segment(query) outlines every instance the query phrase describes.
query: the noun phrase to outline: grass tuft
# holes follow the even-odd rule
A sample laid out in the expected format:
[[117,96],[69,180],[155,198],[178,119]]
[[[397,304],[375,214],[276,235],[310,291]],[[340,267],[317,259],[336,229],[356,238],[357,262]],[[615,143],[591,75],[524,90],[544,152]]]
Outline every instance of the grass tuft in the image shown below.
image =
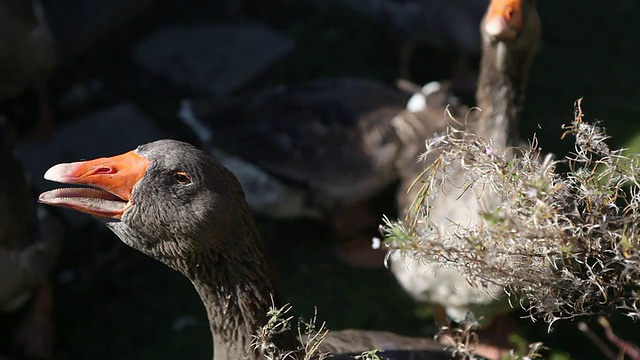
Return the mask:
[[328,358],[330,354],[322,353],[319,348],[321,344],[328,332],[324,322],[318,326],[316,320],[317,314],[307,321],[303,319],[298,319],[298,339],[301,347],[295,351],[285,351],[279,348],[272,340],[278,335],[291,330],[291,322],[294,317],[288,315],[292,308],[288,303],[277,309],[272,298],[272,304],[267,314],[268,320],[266,324],[258,329],[256,335],[254,335],[251,347],[257,352],[266,360],[309,360],[313,359],[318,360],[322,360]]

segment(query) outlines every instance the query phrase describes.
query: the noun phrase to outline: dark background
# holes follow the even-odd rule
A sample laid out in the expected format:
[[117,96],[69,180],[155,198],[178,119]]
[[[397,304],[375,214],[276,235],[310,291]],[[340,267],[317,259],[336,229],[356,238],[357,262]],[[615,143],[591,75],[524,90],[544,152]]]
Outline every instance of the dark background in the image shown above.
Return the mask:
[[[239,92],[282,83],[292,84],[329,76],[366,76],[392,84],[398,76],[398,41],[381,23],[340,4],[324,0],[321,7],[304,0],[180,1],[160,0],[141,5],[142,10],[115,26],[105,25],[104,35],[84,43],[77,29],[88,25],[70,21],[56,31],[68,40],[60,45],[68,54],[51,76],[52,100],[57,125],[112,104],[132,100],[155,120],[163,130],[175,137],[194,142],[195,138],[175,117],[180,98],[202,94],[172,86],[170,82],[137,66],[132,59],[132,48],[139,39],[160,27],[178,23],[261,22],[281,31],[297,43],[293,51],[241,88]],[[87,219],[83,225],[70,225],[54,279],[56,359],[210,359],[211,343],[206,316],[198,296],[184,277],[122,244],[102,226]],[[602,120],[616,147],[631,144],[639,129],[640,95],[638,84],[640,77],[640,5],[637,1],[567,0],[539,0],[539,9],[543,23],[543,44],[532,69],[520,134],[529,140],[535,132],[544,150],[564,157],[572,143],[560,140],[561,125],[572,120],[574,100],[584,96],[583,108],[588,120]],[[332,231],[311,221],[276,222],[257,219],[278,271],[278,285],[282,298],[294,306],[294,313],[311,317],[315,305],[320,319],[327,321],[329,329],[355,328],[382,329],[409,335],[432,335],[435,331],[427,308],[413,303],[396,284],[389,271],[353,269],[336,260],[330,248]],[[529,341],[541,341],[558,353],[565,352],[575,359],[600,358],[600,353],[576,328],[575,320],[556,323],[551,334],[540,320],[536,324],[520,319],[521,335]],[[453,51],[422,45],[413,57],[412,80],[419,83],[448,77]],[[103,83],[102,90],[71,107],[60,105],[59,97],[75,85],[99,78]],[[614,329],[623,337],[640,344],[639,324],[613,315]],[[383,210],[394,216],[392,191],[378,199]],[[50,11],[62,14],[81,5],[62,5],[45,4]],[[86,1],[85,6],[99,13],[99,2]],[[597,330],[594,319],[583,319]],[[527,314],[514,312],[514,319]],[[187,324],[178,331],[176,323]]]

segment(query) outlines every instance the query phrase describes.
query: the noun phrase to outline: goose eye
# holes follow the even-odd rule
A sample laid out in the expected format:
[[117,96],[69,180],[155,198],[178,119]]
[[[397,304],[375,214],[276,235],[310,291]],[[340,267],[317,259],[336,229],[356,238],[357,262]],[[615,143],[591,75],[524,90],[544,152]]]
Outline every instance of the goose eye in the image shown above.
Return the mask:
[[179,184],[186,185],[184,184],[189,184],[191,181],[190,175],[185,172],[177,171],[173,173],[173,179]]

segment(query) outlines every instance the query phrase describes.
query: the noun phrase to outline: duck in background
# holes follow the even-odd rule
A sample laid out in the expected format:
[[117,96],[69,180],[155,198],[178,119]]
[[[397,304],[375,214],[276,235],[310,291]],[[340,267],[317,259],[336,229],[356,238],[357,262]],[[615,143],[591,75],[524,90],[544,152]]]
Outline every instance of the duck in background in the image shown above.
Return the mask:
[[[519,144],[517,126],[522,108],[529,70],[537,50],[541,29],[541,24],[534,0],[492,0],[481,25],[482,41],[482,57],[479,81],[476,93],[477,104],[481,111],[470,113],[462,118],[459,110],[455,117],[465,120],[469,129],[476,134],[486,139],[491,139],[495,151],[505,151]],[[445,313],[456,322],[464,321],[468,311],[488,322],[497,314],[504,312],[509,308],[505,301],[495,300],[504,297],[503,289],[497,285],[481,290],[470,286],[465,276],[453,269],[443,268],[437,263],[416,260],[411,254],[392,252],[390,256],[391,269],[399,283],[414,299],[436,305],[441,325]],[[469,226],[479,220],[481,212],[490,208],[499,200],[491,190],[471,189],[467,191],[464,183],[443,183],[444,188],[430,203],[430,222],[443,231],[460,226]],[[419,186],[415,186],[409,191],[411,184],[419,177],[426,166],[424,162],[416,165],[416,157],[425,150],[423,141],[421,147],[407,148],[407,154],[403,157],[401,186],[396,198],[402,217],[410,213],[410,205],[417,195]],[[497,349],[487,349],[489,358],[499,358]],[[398,115],[402,117],[420,115],[407,111]],[[442,114],[444,107],[435,109]]]
[[378,6],[381,20],[401,42],[401,47],[399,55],[400,71],[400,78],[411,79],[411,69],[412,57],[417,46],[422,44],[451,49],[456,53],[455,61],[453,65],[451,78],[454,89],[472,92],[476,88],[477,74],[472,70],[471,57],[479,54],[481,41],[478,27],[490,0],[380,0]]
[[397,180],[396,160],[403,146],[391,119],[404,109],[410,94],[372,79],[358,78],[335,78],[316,80],[308,83],[289,86],[278,86],[245,95],[215,100],[183,100],[179,116],[199,137],[203,148],[215,156],[238,177],[253,211],[277,219],[288,219],[306,217],[329,221],[345,241],[338,242],[338,255],[352,265],[370,267],[383,265],[384,251],[371,249],[371,235],[359,236],[364,229],[375,229],[381,216],[370,212],[366,206],[366,199],[386,188]]
[[[0,101],[6,102],[14,100],[29,91],[33,91],[38,112],[36,119],[36,124],[28,124],[23,127],[34,128],[34,134],[40,137],[47,137],[53,129],[53,116],[49,106],[48,93],[48,84],[49,76],[56,63],[56,54],[54,37],[48,26],[42,5],[39,0],[0,0]],[[17,115],[13,121],[21,123],[32,117]],[[29,109],[9,109],[8,112],[22,114]]]
[[47,359],[51,357],[52,337],[52,324],[51,320],[52,300],[48,280],[55,263],[60,244],[62,232],[59,225],[40,207],[36,208],[35,197],[29,187],[21,166],[13,154],[13,136],[6,123],[1,123],[0,128],[0,194],[0,275],[0,340],[0,357],[4,356],[21,358],[25,356]]

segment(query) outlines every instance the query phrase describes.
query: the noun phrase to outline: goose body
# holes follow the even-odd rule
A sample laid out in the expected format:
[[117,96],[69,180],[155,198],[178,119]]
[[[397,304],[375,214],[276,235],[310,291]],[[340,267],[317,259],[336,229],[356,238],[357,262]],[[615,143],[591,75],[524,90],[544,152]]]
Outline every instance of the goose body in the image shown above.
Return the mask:
[[[41,194],[39,199],[42,203],[70,208],[93,215],[100,220],[126,244],[160,261],[183,274],[192,282],[206,309],[214,344],[214,360],[258,359],[262,358],[252,350],[250,343],[258,328],[266,323],[268,311],[275,288],[271,279],[272,268],[263,244],[258,234],[240,184],[234,175],[211,156],[189,144],[172,140],[160,140],[139,147],[135,150],[116,156],[80,162],[55,165],[45,173],[45,179],[84,187],[55,189]],[[410,339],[387,333],[349,331],[331,333],[320,350],[355,353],[374,347],[387,349],[399,359],[447,359],[452,355],[443,350],[443,346],[427,339]],[[294,329],[280,334],[273,342],[280,348],[302,358]]]
[[239,178],[251,208],[258,213],[277,218],[313,217],[318,218],[343,209],[378,192],[396,180],[395,161],[401,147],[390,120],[403,109],[410,95],[374,80],[359,78],[319,79],[305,84],[271,88],[243,96],[215,101],[200,101],[184,102],[179,116],[200,136],[203,147],[215,156]]
[[[517,143],[517,120],[521,110],[527,75],[537,48],[540,32],[540,21],[533,0],[492,0],[481,26],[483,49],[479,82],[476,95],[479,112],[473,112],[465,119],[470,130],[492,142],[495,151],[504,151]],[[395,251],[391,256],[391,269],[399,283],[414,299],[439,305],[445,308],[448,316],[456,321],[463,321],[468,311],[490,320],[494,314],[505,310],[507,304],[496,300],[503,296],[502,287],[497,284],[480,290],[469,285],[465,276],[456,270],[443,268],[437,263],[417,260],[409,253],[401,254]],[[458,226],[473,226],[480,218],[480,212],[494,209],[500,199],[489,189],[472,189],[467,192],[463,177],[452,177],[455,181],[443,185],[443,189],[430,203],[430,222],[441,231],[452,231]],[[396,199],[403,216],[409,211],[409,206],[417,194],[417,186],[407,192],[410,186],[426,167],[424,163],[418,164],[414,161],[404,163],[400,190]],[[412,148],[404,159],[415,159],[425,148]],[[461,119],[459,112],[456,118]]]
[[34,200],[30,193],[20,165],[10,153],[4,152],[0,157],[0,173],[4,174],[0,178],[0,273],[3,274],[0,283],[0,311],[12,311],[17,309],[29,299],[34,290],[45,282],[54,264],[58,245],[58,237],[53,229],[48,226],[48,217],[43,214],[37,215]]
[[[0,129],[0,191],[0,275],[0,316],[23,313],[16,325],[1,329],[2,347],[19,348],[26,354],[46,358],[51,355],[50,312],[51,308],[47,282],[55,263],[61,240],[61,231],[57,224],[41,208],[37,210],[34,196],[31,192],[21,166],[15,158],[7,136],[3,136]],[[0,357],[10,349],[0,348]]]

